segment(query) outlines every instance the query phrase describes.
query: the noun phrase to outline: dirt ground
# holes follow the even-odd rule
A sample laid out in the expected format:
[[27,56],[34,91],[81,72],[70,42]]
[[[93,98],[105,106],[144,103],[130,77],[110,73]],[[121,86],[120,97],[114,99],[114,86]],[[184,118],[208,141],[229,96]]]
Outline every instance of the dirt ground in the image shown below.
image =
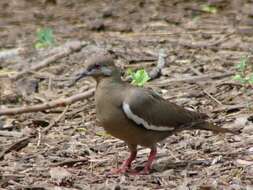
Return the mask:
[[[164,48],[166,55],[166,67],[162,69],[162,76],[147,83],[147,87],[152,88],[161,94],[165,98],[180,105],[207,113],[214,122],[223,127],[241,129],[241,135],[224,134],[220,135],[205,131],[187,131],[171,136],[158,145],[158,155],[150,175],[108,175],[111,169],[118,166],[129,153],[125,143],[106,134],[96,121],[93,96],[68,106],[11,116],[7,115],[0,116],[0,189],[153,189],[199,189],[203,190],[222,189],[234,190],[253,189],[253,116],[252,101],[253,93],[252,86],[243,85],[232,79],[237,72],[235,67],[243,56],[249,56],[249,64],[252,64],[251,54],[253,47],[253,1],[247,0],[149,0],[123,0],[119,1],[113,0],[38,0],[34,1],[24,0],[0,0],[0,53],[10,49],[22,48],[22,52],[0,60],[0,71],[5,70],[18,72],[32,67],[54,54],[57,48],[55,47],[39,50],[34,49],[37,28],[48,27],[53,29],[57,47],[61,47],[68,41],[78,41],[87,42],[84,47],[57,60],[48,66],[32,72],[15,82],[11,82],[0,72],[0,111],[7,108],[39,104],[84,92],[94,87],[95,82],[91,79],[83,80],[71,88],[66,87],[73,76],[80,71],[89,56],[102,51],[107,51],[114,55],[117,63],[122,69],[133,68],[145,68],[149,70],[156,65],[160,48]],[[143,166],[150,150],[139,147],[139,153],[134,167]],[[217,13],[206,12],[201,8],[209,2],[216,7]],[[14,142],[20,142],[14,147],[10,147]]]

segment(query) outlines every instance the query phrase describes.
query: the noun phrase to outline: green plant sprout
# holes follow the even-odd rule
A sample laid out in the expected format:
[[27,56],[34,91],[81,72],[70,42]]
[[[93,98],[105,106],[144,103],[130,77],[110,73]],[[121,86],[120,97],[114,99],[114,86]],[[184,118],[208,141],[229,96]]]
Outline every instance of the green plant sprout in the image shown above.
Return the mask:
[[202,6],[202,11],[213,14],[217,13],[217,8],[216,7],[209,4],[206,4]]
[[35,44],[35,48],[37,49],[46,48],[53,45],[54,43],[54,37],[53,32],[51,28],[40,28],[42,29],[38,29],[38,31],[36,33],[37,39]]
[[128,74],[131,78],[132,80],[131,84],[138,86],[142,86],[140,87],[144,86],[144,85],[150,78],[147,72],[143,69],[138,70],[135,72],[134,72],[130,69],[129,68],[127,72]]
[[251,66],[249,62],[249,58],[247,55],[246,57],[242,57],[239,63],[239,64],[236,65],[236,71],[237,71],[235,75],[233,77],[234,80],[238,81],[243,84],[246,84],[253,85],[253,63]]

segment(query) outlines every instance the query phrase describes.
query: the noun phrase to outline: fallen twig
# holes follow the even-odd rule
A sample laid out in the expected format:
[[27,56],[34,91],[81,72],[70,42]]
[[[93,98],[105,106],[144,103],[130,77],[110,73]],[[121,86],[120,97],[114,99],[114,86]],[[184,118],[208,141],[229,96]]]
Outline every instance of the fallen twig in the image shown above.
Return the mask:
[[153,82],[147,85],[151,86],[162,87],[166,86],[171,83],[183,82],[194,83],[201,81],[203,81],[213,79],[218,79],[231,76],[234,75],[234,72],[229,72],[225,73],[209,75],[195,76],[177,79],[166,79],[162,81],[157,82]]
[[48,133],[49,130],[51,130],[51,128],[59,122],[63,117],[66,113],[69,107],[69,105],[67,105],[63,112],[55,119],[57,120],[53,120],[42,132],[44,135]]
[[[128,37],[132,37],[149,36],[161,36],[176,35],[191,34],[195,34],[199,31],[196,32],[195,31],[191,32],[179,32],[181,33],[175,32],[139,32],[125,33],[121,33],[117,35],[119,36]],[[221,32],[205,32],[205,34],[215,35],[216,34],[224,34]],[[201,33],[203,33],[202,31]]]
[[23,135],[23,133],[14,131],[0,131],[0,136],[11,137],[22,137]]
[[[178,44],[182,46],[189,47],[195,49],[200,48],[214,48],[225,41],[228,40],[231,35],[235,34],[235,31],[233,31],[223,36],[219,39],[215,41],[205,41],[207,40],[195,42],[194,43],[191,41],[178,41],[178,39],[174,40],[169,40],[169,42],[174,44]],[[128,38],[129,37],[133,37],[148,36],[146,35],[153,36],[158,36],[158,37],[162,36],[173,35],[190,34],[195,34],[196,32],[177,33],[164,32],[166,33],[137,33],[121,34],[120,35],[125,37],[126,34]],[[208,34],[220,34],[220,32],[211,32]]]
[[[213,161],[207,160],[190,160],[188,161],[183,161],[175,162],[171,163],[171,162],[166,164],[166,166],[164,163],[164,167],[162,169],[163,171],[169,169],[181,167],[185,167],[189,165],[203,165],[207,166],[211,165],[211,162]],[[158,169],[154,168],[156,171],[161,170],[160,168]]]
[[45,184],[41,185],[24,185],[13,180],[9,180],[8,183],[9,184],[10,184],[14,186],[16,190],[22,190],[26,189],[26,190],[30,189],[28,190],[47,190],[54,189],[54,186],[46,185]]
[[80,159],[76,159],[66,160],[58,163],[54,163],[49,166],[52,166],[54,167],[59,166],[63,166],[67,165],[68,166],[72,166],[77,163],[87,163],[88,162],[88,158],[82,158]]
[[42,104],[35,105],[16,108],[11,108],[1,109],[0,112],[0,116],[3,115],[11,115],[20,114],[24,113],[41,111],[57,107],[61,107],[72,104],[73,103],[77,101],[79,101],[83,99],[88,98],[92,96],[95,90],[96,89],[91,89],[89,90],[84,92],[70,97],[53,101]]
[[30,66],[30,68],[20,72],[11,77],[12,80],[16,80],[21,78],[23,76],[33,71],[35,71],[47,66],[52,63],[59,59],[60,59],[76,51],[78,51],[83,47],[87,45],[87,43],[85,42],[73,41],[75,42],[69,42],[63,45],[65,46],[62,47],[62,51],[59,53],[51,56],[45,59],[38,63],[33,63],[31,68]]
[[229,39],[229,37],[235,33],[236,32],[232,32],[227,34],[226,35],[219,39],[215,41],[209,42],[205,41],[195,42],[195,43],[184,41],[179,41],[178,43],[181,45],[192,48],[206,48],[216,46]]
[[[198,84],[197,84],[202,90],[205,94],[218,104],[221,105],[223,105],[220,101],[213,96],[207,91],[206,92],[205,88]],[[203,74],[201,73],[193,67],[190,66],[190,68],[193,72],[199,76],[203,76]]]
[[7,58],[12,58],[12,57],[20,55],[21,53],[25,51],[25,48],[21,47],[13,49],[9,49],[1,51],[0,52],[0,60],[9,59]]
[[245,103],[234,105],[225,105],[221,107],[211,111],[214,113],[225,111],[228,111],[236,109],[240,109],[252,106],[253,104],[253,102],[247,102],[249,103]]
[[224,82],[217,84],[216,87],[220,87],[225,85],[229,86],[233,86],[241,88],[242,86],[243,88],[243,84],[230,82]]
[[35,137],[35,135],[33,134],[31,135],[30,135],[21,139],[16,142],[15,142],[5,149],[0,153],[0,159],[1,161],[4,157],[4,155],[12,151],[17,151],[21,149],[26,146],[27,146],[27,145],[30,141],[30,139]]
[[40,128],[36,131],[38,131],[38,141],[36,146],[39,147],[41,143],[42,134],[41,133],[41,129]]
[[[151,81],[159,77],[161,72],[162,68],[164,68],[165,64],[165,60],[166,56],[164,49],[160,49],[157,63],[156,67],[155,67],[150,71],[148,75],[149,75],[150,79],[149,81]],[[124,81],[131,82],[132,80],[131,76],[127,76],[124,80]]]
[[209,93],[209,92],[202,88],[203,92],[214,101],[218,104],[221,105],[223,105],[222,102],[217,99]]
[[[0,153],[0,160],[2,160],[6,154],[12,151],[17,151],[27,146],[31,140],[32,139],[36,137],[36,134],[32,134],[28,136],[21,139],[16,142],[15,142],[8,147]],[[49,130],[61,120],[65,114],[68,109],[69,106],[67,106],[63,112],[57,118],[57,119],[52,121],[42,132],[43,134],[47,134]]]
[[166,56],[165,51],[164,49],[160,49],[159,54],[157,65],[157,66],[152,69],[149,74],[149,75],[151,79],[152,80],[158,77],[159,77],[159,76],[161,72],[162,68],[164,68],[165,64],[165,60]]

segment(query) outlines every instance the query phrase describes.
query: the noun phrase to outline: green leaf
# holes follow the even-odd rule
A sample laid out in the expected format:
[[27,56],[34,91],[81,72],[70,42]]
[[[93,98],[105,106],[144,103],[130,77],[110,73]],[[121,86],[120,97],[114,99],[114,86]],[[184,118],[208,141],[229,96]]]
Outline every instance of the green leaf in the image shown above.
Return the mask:
[[[241,57],[240,62],[240,63],[236,65],[236,68],[238,72],[233,78],[233,79],[245,84],[249,84],[252,85],[253,83],[253,73],[251,69],[251,65],[250,65],[248,61],[249,61],[249,57],[247,56],[243,56],[245,57]],[[253,66],[252,68],[253,70]]]
[[244,72],[247,66],[248,58],[249,57],[242,57],[239,64],[236,65],[236,67],[240,72]]
[[233,78],[233,80],[239,81],[240,83],[244,83],[245,81],[245,80],[240,74],[236,74]]
[[108,133],[104,131],[99,131],[95,133],[97,136],[105,137],[106,138],[110,137],[112,136]]
[[132,79],[132,82],[130,82],[134,85],[139,86],[144,86],[144,85],[150,78],[148,74],[144,69],[141,69],[135,72],[129,72],[130,75]]
[[248,83],[252,85],[253,85],[253,74],[252,72],[248,79]]
[[127,69],[127,75],[132,75],[133,72],[132,69],[128,68],[130,69]]
[[44,48],[44,44],[40,42],[38,42],[35,44],[35,48],[38,49]]
[[214,6],[206,4],[207,5],[203,5],[202,7],[202,11],[214,14],[217,13],[217,8]]
[[35,46],[35,48],[39,49],[40,48],[45,48],[54,44],[54,37],[53,32],[51,28],[42,28],[37,31],[37,38]]
[[77,130],[75,131],[80,132],[86,132],[88,130],[82,127],[79,127],[75,129]]
[[195,24],[200,18],[199,16],[194,16],[192,19],[192,20]]
[[132,71],[133,70],[129,68],[127,71],[127,73],[132,79],[132,81],[135,76],[135,73]]

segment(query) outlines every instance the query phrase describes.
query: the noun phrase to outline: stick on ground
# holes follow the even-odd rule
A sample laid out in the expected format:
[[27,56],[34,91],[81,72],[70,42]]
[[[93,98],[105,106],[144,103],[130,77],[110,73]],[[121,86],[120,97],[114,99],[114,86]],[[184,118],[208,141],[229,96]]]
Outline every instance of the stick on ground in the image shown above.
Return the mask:
[[25,75],[33,71],[35,71],[47,66],[52,63],[59,59],[60,59],[67,56],[68,55],[76,51],[78,51],[82,48],[88,44],[85,42],[73,41],[75,42],[69,42],[63,45],[62,50],[60,53],[53,55],[45,59],[38,63],[33,63],[31,68],[30,66],[30,68],[20,72],[10,78],[13,80],[17,80],[24,76]]
[[51,164],[50,166],[56,167],[59,166],[66,166],[64,165],[68,166],[72,166],[77,163],[87,163],[88,162],[88,158],[83,158],[79,159],[73,159],[67,160],[60,162]]
[[155,67],[150,71],[149,75],[151,79],[151,80],[155,80],[154,79],[159,77],[161,73],[161,70],[164,68],[165,64],[165,60],[166,56],[165,51],[164,49],[160,49],[159,54],[158,61],[156,67]]
[[196,76],[181,78],[171,79],[166,79],[162,81],[156,82],[158,81],[151,82],[153,83],[147,84],[150,86],[163,87],[167,86],[171,83],[186,82],[191,83],[195,83],[201,81],[207,81],[213,79],[218,79],[228,77],[234,75],[234,72],[229,72],[225,73],[221,73],[219,74],[207,75]]
[[84,92],[67,98],[48,102],[47,103],[30,106],[26,106],[17,108],[11,108],[1,109],[0,112],[0,116],[3,115],[12,115],[25,113],[41,111],[57,107],[61,107],[72,104],[73,103],[90,97],[94,94],[95,90],[96,89],[91,89],[89,90]]
[[[28,136],[21,139],[16,142],[15,142],[9,146],[0,153],[0,160],[2,160],[6,154],[12,151],[17,151],[27,146],[31,140],[32,139],[36,137],[36,134],[32,134]],[[47,134],[49,130],[59,122],[63,117],[67,111],[69,107],[70,106],[66,106],[66,107],[62,113],[58,116],[56,120],[53,120],[43,131],[42,130],[43,134]]]

